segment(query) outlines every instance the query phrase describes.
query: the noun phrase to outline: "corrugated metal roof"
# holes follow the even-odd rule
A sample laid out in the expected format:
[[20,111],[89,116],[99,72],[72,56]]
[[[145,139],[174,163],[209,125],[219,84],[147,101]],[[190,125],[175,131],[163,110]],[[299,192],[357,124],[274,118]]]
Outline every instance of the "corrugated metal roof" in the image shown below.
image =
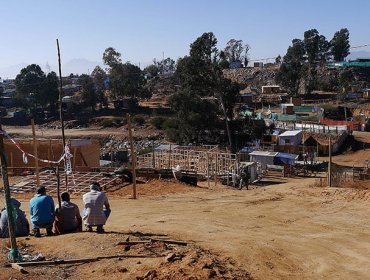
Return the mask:
[[298,134],[303,132],[300,130],[290,130],[292,131],[287,131],[279,135],[279,137],[283,137],[294,136],[298,135]]
[[252,152],[248,155],[264,156],[271,156],[273,157],[277,155],[278,153],[279,152],[275,152],[259,151],[254,151]]

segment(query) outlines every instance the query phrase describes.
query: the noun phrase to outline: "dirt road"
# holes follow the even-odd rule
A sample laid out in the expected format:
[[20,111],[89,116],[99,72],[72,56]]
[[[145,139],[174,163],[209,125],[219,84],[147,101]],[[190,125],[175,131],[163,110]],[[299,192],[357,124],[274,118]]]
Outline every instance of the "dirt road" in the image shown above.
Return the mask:
[[[368,259],[370,252],[370,207],[369,209],[370,192],[347,189],[331,189],[309,187],[315,179],[292,179],[289,183],[250,190],[234,190],[217,187],[213,190],[196,188],[191,192],[158,195],[152,193],[135,200],[124,197],[114,197],[110,193],[110,200],[113,211],[106,227],[107,230],[122,231],[139,231],[169,234],[175,238],[194,241],[203,248],[210,249],[223,256],[232,258],[255,279],[368,279],[370,274]],[[80,198],[76,202],[80,204]]]

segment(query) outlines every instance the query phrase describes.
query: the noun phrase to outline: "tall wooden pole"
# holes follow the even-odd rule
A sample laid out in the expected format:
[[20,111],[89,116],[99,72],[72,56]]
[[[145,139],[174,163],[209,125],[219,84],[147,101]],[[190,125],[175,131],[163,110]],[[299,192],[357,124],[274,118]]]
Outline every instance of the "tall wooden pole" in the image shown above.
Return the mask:
[[131,118],[130,114],[127,113],[126,115],[128,124],[129,135],[129,139],[131,148],[132,169],[133,177],[133,199],[135,199],[137,198],[136,191],[136,158],[135,151],[133,143],[132,131],[131,126]]
[[[8,216],[8,225],[11,248],[11,251],[9,255],[9,260],[12,262],[17,262],[20,257],[17,246],[16,239],[15,222],[13,213],[13,209],[11,203],[9,183],[7,168],[7,163],[4,146],[3,141],[3,135],[0,135],[0,151],[1,167],[1,171],[3,182],[4,194],[6,205],[7,212]],[[2,130],[1,123],[0,124],[0,130]]]
[[332,187],[332,151],[331,138],[329,135],[329,157],[328,174],[328,186],[331,187]]
[[[38,157],[38,150],[36,137],[35,130],[35,126],[34,119],[31,120],[32,129],[33,139],[34,153],[35,157]],[[39,164],[37,159],[35,159],[35,163],[36,181],[38,187],[40,185],[39,170]]]
[[[61,63],[60,51],[59,42],[57,38],[56,40],[57,44],[58,58],[59,78],[59,109],[61,126],[62,134],[63,149],[63,153],[64,155],[66,143],[65,139],[64,122],[62,104],[63,91],[62,90],[63,83],[62,82]],[[65,185],[67,192],[68,190],[68,176],[66,170],[65,171]]]

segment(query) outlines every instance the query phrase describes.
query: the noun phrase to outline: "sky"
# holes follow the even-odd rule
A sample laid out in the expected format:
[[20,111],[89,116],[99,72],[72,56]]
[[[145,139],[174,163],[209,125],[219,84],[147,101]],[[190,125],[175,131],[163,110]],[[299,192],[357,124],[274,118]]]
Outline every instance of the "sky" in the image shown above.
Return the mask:
[[[370,19],[368,15],[370,8],[370,1],[366,0],[299,0],[236,0],[232,1],[208,0],[144,0],[138,1],[110,0],[0,0],[1,28],[0,51],[0,77],[2,69],[15,65],[36,63],[42,65],[57,65],[56,38],[60,43],[63,63],[76,59],[84,59],[101,63],[104,50],[108,47],[113,47],[122,54],[122,60],[131,62],[142,67],[150,64],[153,58],[161,59],[163,55],[175,59],[188,54],[190,44],[204,32],[213,32],[218,40],[218,48],[223,49],[230,38],[240,39],[251,46],[250,59],[254,60],[284,55],[293,38],[303,38],[304,31],[315,28],[328,39],[332,38],[335,32],[345,27],[349,29],[351,46],[370,44]],[[355,50],[370,51],[369,47]]]

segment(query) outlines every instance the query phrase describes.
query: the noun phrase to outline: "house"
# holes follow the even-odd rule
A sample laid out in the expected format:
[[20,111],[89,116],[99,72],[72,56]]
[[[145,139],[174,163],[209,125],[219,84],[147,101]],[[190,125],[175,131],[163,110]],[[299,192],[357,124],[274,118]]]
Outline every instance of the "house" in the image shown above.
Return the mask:
[[340,131],[342,132],[334,133],[324,133],[306,132],[304,133],[303,144],[306,148],[312,147],[313,148],[320,154],[327,155],[329,154],[329,138],[331,139],[332,149],[332,153],[337,153],[340,149],[347,138],[349,134],[345,131]]
[[276,94],[281,93],[281,90],[280,86],[276,85],[265,85],[267,86],[262,86],[262,94]]
[[301,130],[290,130],[292,131],[287,131],[279,135],[279,145],[285,145],[296,146],[301,144],[302,142],[302,135],[303,135]]

